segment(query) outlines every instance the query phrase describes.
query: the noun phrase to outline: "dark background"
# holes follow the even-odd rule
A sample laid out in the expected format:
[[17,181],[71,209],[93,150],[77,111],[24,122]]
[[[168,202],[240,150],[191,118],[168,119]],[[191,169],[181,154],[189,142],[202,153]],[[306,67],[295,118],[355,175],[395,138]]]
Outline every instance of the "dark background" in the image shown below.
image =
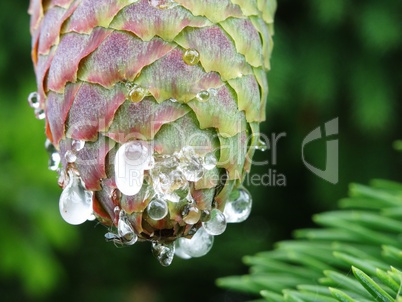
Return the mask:
[[[273,171],[286,177],[286,186],[262,185],[248,186],[254,198],[253,212],[245,223],[230,225],[224,234],[215,238],[214,248],[207,256],[187,261],[176,258],[169,268],[161,267],[151,254],[149,244],[140,243],[128,248],[118,248],[104,240],[105,228],[93,222],[88,222],[80,226],[70,226],[61,219],[58,208],[59,190],[55,173],[47,170],[47,157],[44,147],[44,123],[36,120],[26,101],[27,95],[35,89],[35,79],[30,58],[29,18],[27,14],[28,1],[0,1],[0,291],[1,301],[137,301],[141,302],[178,301],[209,301],[224,302],[246,301],[248,297],[216,288],[214,282],[217,277],[245,273],[247,268],[240,263],[242,256],[271,248],[275,241],[290,238],[292,229],[312,226],[310,215],[334,207],[338,198],[345,196],[349,182],[365,182],[374,177],[401,180],[401,157],[393,148],[393,142],[400,137],[402,82],[402,4],[400,0],[339,0],[333,1],[311,0],[279,0],[275,29],[275,43],[269,80],[270,90],[266,121],[261,130],[269,137],[274,134],[286,134],[277,144],[277,163],[253,168],[252,174],[263,175]],[[304,137],[315,128],[336,117],[339,117],[339,184],[333,185],[317,177],[304,166],[301,157],[301,146]],[[325,164],[325,140],[312,142],[305,150],[309,162],[323,169]],[[256,154],[259,160],[272,158],[272,150]]]

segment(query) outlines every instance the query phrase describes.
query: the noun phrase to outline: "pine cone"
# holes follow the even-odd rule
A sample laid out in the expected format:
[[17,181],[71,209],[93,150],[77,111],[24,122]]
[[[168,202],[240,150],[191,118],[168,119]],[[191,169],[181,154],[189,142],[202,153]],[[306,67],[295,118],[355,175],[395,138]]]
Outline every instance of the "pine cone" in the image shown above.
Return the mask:
[[254,151],[259,148],[259,123],[265,119],[265,104],[268,90],[266,78],[272,46],[273,16],[276,6],[275,0],[53,0],[47,1],[31,0],[29,11],[31,15],[32,55],[37,81],[37,92],[31,93],[28,99],[38,118],[46,121],[46,147],[50,155],[49,168],[59,172],[59,184],[63,189],[60,199],[60,213],[69,224],[79,224],[95,218],[110,229],[105,238],[119,244],[130,245],[138,241],[151,241],[154,253],[163,265],[169,265],[175,253],[183,258],[198,257],[207,253],[212,245],[214,236],[223,233],[227,222],[240,222],[247,218],[251,209],[251,196],[242,186],[245,175],[249,172]]

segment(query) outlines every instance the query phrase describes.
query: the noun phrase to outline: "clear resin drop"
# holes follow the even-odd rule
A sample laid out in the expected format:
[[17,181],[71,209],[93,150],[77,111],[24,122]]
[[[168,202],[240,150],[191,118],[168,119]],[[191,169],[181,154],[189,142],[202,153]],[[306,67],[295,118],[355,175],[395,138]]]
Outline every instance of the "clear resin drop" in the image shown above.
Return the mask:
[[166,217],[168,213],[168,206],[166,201],[162,199],[156,198],[150,201],[147,207],[147,212],[149,217],[152,219],[157,221],[162,219]]
[[222,234],[226,229],[227,224],[225,216],[221,211],[217,209],[213,209],[210,214],[210,219],[204,222],[203,221],[203,226],[206,232],[214,236]]
[[73,140],[72,143],[72,150],[76,151],[77,152],[83,149],[85,145],[85,141],[81,140]]
[[186,259],[191,259],[192,257],[185,253],[185,252],[181,246],[180,245],[180,240],[176,240],[175,243],[175,255],[179,257],[179,258]]
[[178,154],[178,157],[180,162],[179,167],[185,177],[188,181],[195,182],[201,179],[204,174],[203,159],[195,153],[193,148],[188,146],[183,148]]
[[194,49],[187,49],[184,54],[183,56],[183,60],[186,64],[191,66],[194,65],[198,64],[200,60],[200,55],[198,51]]
[[48,154],[49,159],[48,162],[48,168],[53,171],[56,171],[59,167],[61,160],[60,154],[58,152],[54,146],[50,141],[49,139],[46,139],[45,144],[45,148]]
[[33,92],[29,94],[28,98],[28,102],[31,108],[38,109],[40,106],[40,97],[38,93],[37,92]]
[[224,213],[227,222],[232,223],[239,223],[245,221],[251,213],[252,205],[252,201],[251,194],[244,188],[240,188],[232,192],[229,199],[226,203]]
[[203,166],[205,170],[211,170],[216,167],[217,163],[217,159],[213,153],[209,153],[205,156]]
[[74,225],[82,224],[84,222],[91,216],[93,212],[92,207],[92,197],[93,193],[91,191],[87,191],[84,186],[81,179],[70,170],[68,173],[69,181],[67,185],[64,189],[61,195],[59,203],[59,207],[62,218],[68,223]]
[[152,252],[153,254],[158,260],[162,266],[168,266],[172,263],[175,253],[175,247],[174,242],[164,244],[156,242],[152,242]]
[[148,147],[142,141],[134,141],[123,144],[116,153],[114,164],[115,164],[115,179],[117,187],[123,194],[130,196],[137,194],[140,190],[142,186],[144,178],[144,170],[149,168],[149,163],[150,165],[152,155]]
[[181,238],[177,239],[178,243],[177,243],[180,247],[183,253],[191,257],[201,257],[205,255],[209,252],[213,245],[214,237],[206,232],[203,227],[200,227],[191,239]]
[[207,91],[202,91],[198,93],[197,93],[196,97],[198,101],[203,102],[204,102],[208,101],[210,97],[210,93]]
[[64,155],[67,162],[69,163],[73,163],[77,160],[77,156],[76,155],[72,150],[67,150],[69,151],[66,151],[65,155]]
[[127,220],[126,215],[124,211],[120,211],[119,215],[118,226],[118,232],[119,238],[123,244],[128,245],[132,245],[136,242],[138,238],[130,224]]

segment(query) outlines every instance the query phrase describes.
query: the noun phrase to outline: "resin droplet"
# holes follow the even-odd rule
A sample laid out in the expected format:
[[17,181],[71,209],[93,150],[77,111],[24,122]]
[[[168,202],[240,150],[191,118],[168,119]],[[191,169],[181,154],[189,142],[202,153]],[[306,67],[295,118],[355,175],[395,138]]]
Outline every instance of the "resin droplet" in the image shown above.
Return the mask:
[[191,239],[181,238],[177,239],[179,246],[182,252],[190,257],[200,257],[205,255],[209,252],[213,245],[214,237],[206,232],[203,227],[200,227]]
[[204,173],[203,164],[202,158],[195,153],[192,147],[188,146],[183,148],[178,155],[180,163],[180,169],[185,177],[189,181],[194,182],[198,181],[202,177]]
[[140,190],[142,186],[144,178],[144,170],[148,169],[150,165],[152,156],[149,146],[145,143],[141,141],[132,141],[122,145],[118,150],[115,157],[115,178],[118,189],[124,194],[130,196],[137,194]]
[[39,108],[37,109],[35,109],[35,117],[40,120],[41,120],[45,119],[46,115],[44,110]]
[[85,141],[81,140],[73,140],[72,143],[72,150],[76,151],[77,152],[83,149],[85,145]]
[[202,91],[198,93],[197,92],[196,98],[201,102],[205,102],[209,100],[210,96],[209,92],[207,91]]
[[91,216],[93,212],[92,207],[92,197],[93,193],[85,189],[81,179],[70,170],[68,173],[69,179],[69,183],[64,189],[61,195],[59,203],[59,207],[62,218],[68,223],[73,225],[77,225],[82,223],[86,221]]
[[157,221],[162,219],[165,218],[168,213],[168,207],[167,202],[161,199],[155,198],[148,203],[147,210],[148,216],[152,219]]
[[172,0],[149,0],[149,3],[150,5],[159,9],[169,9],[174,7],[178,5],[179,4]]
[[119,238],[123,244],[128,245],[132,245],[136,242],[138,238],[130,224],[128,220],[124,211],[120,211],[119,215],[118,226],[118,232]]
[[264,141],[260,139],[257,145],[256,149],[263,151],[263,152],[266,151],[267,147],[267,145]]
[[168,266],[172,263],[175,253],[175,247],[174,242],[166,244],[162,244],[157,242],[152,242],[152,252],[153,254],[158,260],[162,266]]
[[46,139],[45,143],[45,147],[49,157],[48,164],[48,168],[53,171],[56,171],[60,165],[61,159],[60,155],[54,146],[50,141],[49,139]]
[[176,240],[175,243],[175,255],[183,259],[191,259],[192,257],[185,253],[181,246],[180,245],[180,240]]
[[133,84],[128,87],[128,99],[133,102],[136,103],[142,101],[147,94],[148,94],[148,91],[144,88],[136,84]]
[[242,222],[247,219],[250,214],[252,207],[252,201],[251,194],[244,188],[240,188],[232,192],[225,206],[224,213],[227,222],[232,223],[237,223]]
[[222,234],[225,230],[227,225],[225,216],[221,211],[217,209],[213,209],[210,214],[210,218],[209,220],[202,223],[205,230],[205,231],[211,235],[218,235]]
[[194,49],[187,49],[184,54],[183,57],[183,61],[188,65],[197,65],[200,60],[200,55],[198,51]]
[[68,163],[73,163],[77,160],[77,156],[76,155],[72,150],[67,150],[65,154],[65,158]]
[[35,109],[39,109],[40,105],[40,97],[38,93],[37,92],[33,92],[29,94],[28,98],[28,102],[30,106],[31,107]]
[[188,204],[190,205],[186,206],[182,213],[184,222],[187,224],[195,224],[200,220],[201,216],[201,211],[197,208],[195,204]]
[[204,160],[204,164],[203,165],[204,169],[209,170],[211,170],[216,167],[217,161],[217,159],[213,153],[209,153],[205,156]]

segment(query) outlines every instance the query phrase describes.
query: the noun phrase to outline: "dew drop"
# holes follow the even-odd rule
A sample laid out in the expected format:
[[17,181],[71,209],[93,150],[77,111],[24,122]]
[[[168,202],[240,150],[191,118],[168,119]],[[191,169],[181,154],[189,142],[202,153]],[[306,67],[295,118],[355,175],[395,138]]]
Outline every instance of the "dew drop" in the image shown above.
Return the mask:
[[212,152],[210,153],[209,153],[205,156],[204,161],[203,167],[207,170],[211,170],[216,167],[217,161],[217,160],[214,154]]
[[71,150],[67,150],[64,156],[65,156],[66,161],[69,163],[74,163],[77,159],[77,157],[75,153]]
[[144,142],[138,141],[132,141],[122,145],[118,150],[116,154],[114,163],[115,165],[115,178],[118,189],[125,195],[132,196],[138,193],[142,186],[144,178],[144,170],[148,169],[152,156],[150,148],[146,146]]
[[242,222],[247,219],[250,214],[252,207],[252,200],[251,195],[246,189],[242,187],[232,192],[225,206],[224,213],[227,222],[232,223],[237,223]]
[[208,91],[204,90],[205,91],[200,91],[202,92],[197,93],[196,97],[200,102],[204,102],[208,101],[210,97],[210,93]]
[[60,165],[61,159],[60,155],[54,146],[50,141],[49,139],[46,139],[45,144],[45,148],[47,152],[49,157],[48,164],[48,168],[53,171],[56,171]]
[[186,64],[191,66],[194,65],[198,64],[198,63],[200,60],[200,55],[198,51],[194,49],[187,49],[184,54],[183,56],[183,60]]
[[148,0],[149,4],[154,7],[160,9],[168,9],[172,8],[179,5],[178,4],[178,3],[172,0]]
[[35,116],[38,120],[42,120],[45,119],[46,115],[44,110],[39,108],[37,108],[36,110],[35,108],[34,114],[35,112]]
[[128,245],[132,245],[137,241],[138,237],[135,233],[128,220],[124,211],[122,209],[119,214],[118,226],[117,227],[119,238],[123,244]]
[[72,149],[77,152],[83,149],[85,145],[85,141],[83,140],[73,140],[72,143]]
[[213,209],[210,214],[210,218],[209,220],[202,223],[205,230],[205,231],[211,235],[218,235],[222,234],[225,230],[227,225],[225,216],[221,211],[217,209]]
[[213,245],[214,237],[206,232],[203,227],[200,227],[191,239],[181,238],[177,239],[178,244],[183,253],[191,257],[200,257],[205,255],[209,252]]
[[82,223],[86,221],[91,216],[93,212],[92,207],[92,197],[93,193],[91,191],[87,191],[84,187],[82,180],[70,170],[68,173],[69,179],[69,183],[64,189],[61,195],[59,202],[59,207],[62,218],[68,223],[73,225],[77,225]]
[[256,147],[256,149],[263,151],[263,152],[266,151],[267,147],[266,143],[262,140],[260,139]]
[[38,93],[37,92],[33,92],[29,94],[28,98],[28,102],[30,106],[31,107],[35,109],[39,109],[40,105],[40,97]]
[[156,199],[151,200],[148,205],[147,208],[147,212],[150,218],[156,221],[160,220],[164,218],[165,218],[168,213],[168,206],[165,200],[158,198],[154,198]]
[[173,98],[169,98],[168,100],[174,103],[178,102],[177,101],[177,99]]
[[162,266],[168,266],[172,263],[175,253],[175,246],[174,242],[164,244],[156,242],[152,242],[152,252],[153,254],[158,260]]

